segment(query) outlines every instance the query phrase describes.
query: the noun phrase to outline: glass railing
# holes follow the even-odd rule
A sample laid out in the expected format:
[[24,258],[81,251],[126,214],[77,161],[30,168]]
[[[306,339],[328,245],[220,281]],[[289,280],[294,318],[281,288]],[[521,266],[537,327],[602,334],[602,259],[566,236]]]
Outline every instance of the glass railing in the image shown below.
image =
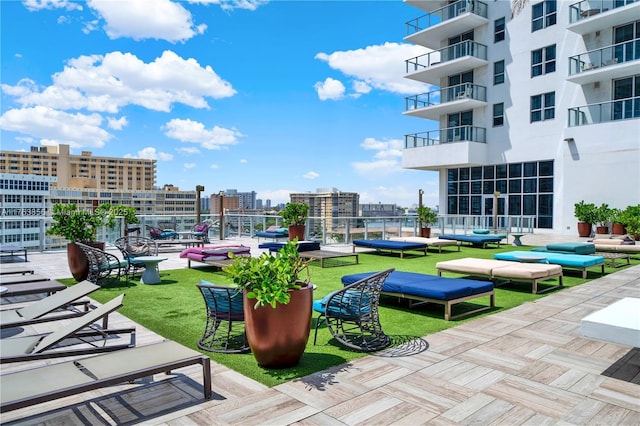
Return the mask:
[[483,2],[471,0],[462,0],[449,4],[428,14],[421,16],[406,23],[407,36],[411,35],[438,24],[454,18],[468,12],[487,18],[487,4]]
[[571,127],[602,123],[627,119],[640,118],[640,96],[593,104],[568,109],[568,126]]
[[634,3],[639,0],[584,0],[569,6],[570,15],[569,19],[569,23],[574,23],[610,10],[628,5]]
[[594,50],[574,56],[569,57],[569,75],[574,75],[583,72],[606,67],[621,63],[640,59],[640,37],[636,39]]
[[405,110],[409,111],[459,100],[474,99],[486,102],[486,87],[470,83],[464,83],[455,86],[451,86],[430,92],[405,98]]
[[406,73],[410,73],[423,70],[432,66],[467,56],[471,56],[486,60],[487,58],[487,46],[470,40],[467,40],[462,42],[440,49],[431,52],[405,61],[406,65]]
[[467,126],[458,126],[425,132],[405,135],[405,149],[439,145],[445,143],[468,142],[468,141],[482,143],[486,143],[486,128]]
[[[325,245],[338,244],[349,244],[355,239],[388,239],[394,237],[416,236],[420,234],[420,225],[415,215],[388,217],[340,217],[334,218],[308,217],[305,239],[318,241]],[[216,224],[223,223],[222,231],[217,225],[209,229],[209,238],[212,244],[223,239],[231,239],[252,238],[257,230],[264,230],[269,226],[282,223],[282,217],[275,215],[250,215],[226,211],[220,222],[220,214],[202,214],[201,221],[207,220]],[[476,228],[493,228],[493,216],[447,216],[441,215],[431,229],[440,229],[440,233],[467,233]],[[47,225],[51,223],[51,217],[37,219],[39,226],[33,228],[34,234],[44,236],[38,241],[26,241],[17,234],[15,239],[5,243],[24,247],[31,251],[52,251],[63,250],[66,246],[67,242],[57,237],[45,236]],[[140,221],[138,235],[150,237],[144,226],[150,224],[159,225],[168,223],[183,224],[196,223],[195,215],[173,216],[139,216]],[[533,232],[533,218],[522,216],[500,216],[499,224],[502,230],[508,232]],[[121,220],[113,229],[100,228],[96,240],[105,241],[107,247],[112,247],[115,240],[124,234],[124,224]],[[188,238],[187,234],[191,228],[177,227],[176,232],[184,233],[183,238]],[[7,218],[0,218],[1,229],[6,229]],[[24,234],[24,230],[15,230]]]

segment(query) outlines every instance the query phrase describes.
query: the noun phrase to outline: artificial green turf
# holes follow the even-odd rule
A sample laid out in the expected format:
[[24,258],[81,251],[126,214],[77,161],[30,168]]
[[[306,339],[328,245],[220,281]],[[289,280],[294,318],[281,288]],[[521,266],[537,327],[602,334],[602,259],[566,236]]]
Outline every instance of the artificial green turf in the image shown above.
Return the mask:
[[[185,268],[176,270],[161,270],[162,283],[154,285],[144,285],[135,280],[111,283],[90,296],[99,302],[104,303],[122,293],[126,294],[124,305],[119,311],[130,319],[162,336],[197,350],[196,342],[201,337],[205,323],[205,306],[202,296],[195,285],[202,279],[217,284],[232,285],[223,272],[211,267],[200,267],[187,270],[185,262]],[[443,307],[439,305],[429,305],[408,309],[405,301],[398,302],[396,298],[385,297],[381,298],[380,313],[381,323],[385,332],[391,337],[393,342],[402,342],[419,337],[426,337],[427,343],[429,334],[537,299],[559,290],[537,295],[531,294],[531,284],[519,283],[495,288],[496,309],[455,321],[443,321]],[[430,250],[428,256],[409,253],[401,260],[398,254],[384,255],[360,253],[360,264],[327,268],[311,265],[311,282],[318,286],[313,298],[319,299],[330,292],[342,288],[341,277],[348,274],[378,271],[393,267],[397,270],[437,275],[435,264],[440,261],[466,257],[492,258],[495,253],[514,250],[512,246],[483,249],[464,246],[459,253],[452,247],[444,247],[442,254]],[[268,386],[272,386],[347,362],[368,354],[349,350],[332,339],[326,327],[322,326],[319,331],[317,345],[313,345],[313,329],[305,352],[299,364],[292,368],[271,370],[259,367],[251,354],[221,354],[202,351],[215,361]],[[455,306],[454,314],[488,304],[488,296]],[[567,288],[584,282],[579,271],[565,271],[563,283]],[[588,272],[588,280],[601,277],[600,268],[591,268]],[[611,268],[607,266],[605,273],[610,273],[623,268]],[[61,279],[67,284],[74,284],[74,279]],[[640,263],[638,256],[631,260],[632,265]],[[544,284],[539,284],[539,289],[544,289]],[[523,245],[522,250],[530,249]]]

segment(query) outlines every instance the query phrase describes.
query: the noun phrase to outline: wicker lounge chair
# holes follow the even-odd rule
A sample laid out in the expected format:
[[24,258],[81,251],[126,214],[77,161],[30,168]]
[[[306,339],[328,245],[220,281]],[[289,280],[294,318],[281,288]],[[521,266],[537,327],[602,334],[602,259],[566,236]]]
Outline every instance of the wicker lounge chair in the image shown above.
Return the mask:
[[89,270],[87,280],[97,284],[99,284],[108,278],[110,280],[117,280],[124,275],[127,269],[128,263],[126,260],[121,260],[116,256],[94,247],[89,246],[81,243],[76,242],[76,244],[84,253],[89,263]]
[[[18,337],[2,339],[2,345],[0,345],[0,363],[9,363],[69,356],[84,355],[93,353],[117,350],[135,346],[135,328],[115,329],[98,328],[91,325],[97,321],[103,319],[111,313],[121,307],[124,293],[103,305],[59,327],[53,332],[49,334]],[[129,334],[130,338],[128,342],[123,342],[110,336]],[[55,347],[64,341],[65,344],[60,347]],[[88,345],[75,345],[78,343],[85,343]]]
[[324,321],[333,337],[339,342],[350,348],[367,352],[378,351],[390,345],[390,339],[383,331],[379,321],[378,306],[381,289],[385,281],[395,269],[388,269],[365,278],[328,295],[324,299],[313,302],[313,309],[320,314],[316,321],[314,339],[316,344],[318,326]]
[[143,273],[146,268],[145,263],[135,260],[136,257],[145,256],[158,256],[158,246],[155,240],[149,238],[129,235],[115,240],[114,245],[119,249],[123,256],[123,259],[127,261],[127,265],[125,273],[128,277],[132,277],[139,273]]
[[205,243],[209,243],[208,233],[210,226],[208,222],[205,222],[194,225],[191,230],[191,236],[196,239],[202,240]]
[[207,318],[204,333],[197,343],[199,348],[212,352],[231,353],[241,353],[250,351],[244,329],[243,295],[237,288],[218,286],[204,281],[197,285],[204,299]]
[[173,229],[163,229],[155,227],[148,225],[146,227],[149,232],[150,238],[156,240],[171,240],[179,238],[179,234]]
[[137,379],[195,364],[201,364],[203,368],[203,377],[204,397],[208,399],[212,396],[210,358],[172,341],[166,341],[161,343],[126,349],[33,369],[0,375],[0,412],[6,412],[40,403],[121,383],[131,382]]
[[25,306],[15,309],[8,309],[0,311],[0,329],[16,327],[43,322],[76,317],[86,314],[88,310],[88,303],[81,303],[86,306],[84,310],[80,310],[71,305],[83,297],[100,288],[100,287],[88,281],[84,281]]

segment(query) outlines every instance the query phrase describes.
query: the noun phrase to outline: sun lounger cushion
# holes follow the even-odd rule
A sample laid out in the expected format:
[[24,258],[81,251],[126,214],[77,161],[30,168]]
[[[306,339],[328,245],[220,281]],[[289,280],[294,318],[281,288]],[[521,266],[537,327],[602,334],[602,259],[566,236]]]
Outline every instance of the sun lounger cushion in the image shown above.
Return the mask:
[[464,242],[468,242],[474,244],[499,243],[506,236],[502,235],[484,235],[476,234],[472,235],[456,234],[447,234],[445,235],[440,235],[439,238],[444,239],[460,241]]
[[180,254],[180,258],[186,258],[197,261],[218,260],[224,260],[230,258],[229,254],[232,253],[237,256],[250,256],[250,247],[239,245],[218,245],[216,246],[194,247],[190,247],[184,250]]
[[376,239],[374,240],[354,240],[353,244],[357,246],[380,249],[399,250],[424,250],[428,245],[424,243],[413,242],[407,241],[397,241]]
[[[452,300],[476,294],[489,292],[493,290],[493,283],[489,281],[484,281],[456,278],[448,278],[418,273],[398,271],[394,271],[389,276],[382,287],[382,292],[395,293],[399,293],[407,295],[413,295],[431,299],[444,300]],[[375,273],[375,272],[344,275],[341,280],[344,285],[352,284]]]
[[491,232],[487,229],[474,229],[473,232],[473,234],[486,235],[490,233]]
[[270,226],[265,230],[256,232],[254,236],[260,237],[277,239],[278,238],[288,237],[288,228],[282,228],[278,226]]
[[[298,249],[298,252],[311,251],[316,250],[320,250],[320,243],[316,241],[298,241],[297,245]],[[259,245],[259,248],[267,249],[272,252],[277,251],[284,247],[286,243],[278,242],[268,242]]]
[[436,269],[452,272],[457,272],[461,270],[465,273],[472,274],[476,274],[486,276],[491,276],[492,269],[507,266],[511,266],[510,262],[503,260],[482,259],[476,258],[463,258],[440,262],[436,264]]
[[435,237],[431,238],[419,237],[394,237],[389,240],[396,241],[403,241],[408,242],[423,243],[429,246],[439,247],[446,246],[453,246],[458,245],[456,241],[442,239]]
[[595,247],[593,243],[555,243],[546,245],[546,250],[550,252],[556,252],[569,253],[581,255],[587,255],[595,253]]
[[[584,268],[602,264],[604,260],[603,256],[580,255],[563,253],[549,252],[537,252],[534,253],[545,257],[545,260],[540,260],[541,263],[545,262],[568,267]],[[533,252],[523,251],[510,251],[512,252],[499,253],[494,255],[494,259],[513,261],[519,261],[518,256],[530,256]]]
[[530,280],[542,278],[551,275],[549,274],[556,275],[562,273],[562,267],[559,265],[555,265],[531,263],[525,265],[513,263],[511,265],[498,267],[492,270],[492,276],[498,278],[502,278]]

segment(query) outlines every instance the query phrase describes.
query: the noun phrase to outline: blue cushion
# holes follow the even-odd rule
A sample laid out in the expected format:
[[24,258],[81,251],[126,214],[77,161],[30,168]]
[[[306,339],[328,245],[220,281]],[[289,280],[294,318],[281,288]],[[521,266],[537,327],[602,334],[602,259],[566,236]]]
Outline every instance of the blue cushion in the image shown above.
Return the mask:
[[353,244],[357,246],[361,246],[366,247],[384,249],[399,250],[422,249],[427,248],[427,244],[423,243],[412,242],[402,241],[396,241],[377,239],[370,240],[353,240]]
[[473,232],[474,234],[478,234],[485,235],[490,233],[491,232],[487,229],[474,229]]
[[[213,288],[213,297],[209,291],[203,293],[207,306],[211,311],[239,315],[244,313],[243,306],[243,296],[241,292],[233,288],[230,288],[231,292],[229,293],[230,297],[228,297],[226,289]],[[208,286],[213,286],[213,284],[201,279],[200,284]]]
[[555,243],[549,244],[545,248],[549,251],[567,252],[582,255],[587,255],[595,253],[595,245],[592,243]]
[[[482,281],[457,278],[449,278],[417,273],[398,271],[394,271],[387,278],[382,288],[382,292],[397,293],[401,293],[411,297],[411,295],[438,300],[452,300],[472,295],[484,293],[493,290],[493,283],[489,281]],[[377,272],[369,272],[367,273],[346,275],[342,277],[342,284],[348,285],[372,275]]]
[[447,235],[440,235],[439,237],[440,239],[455,240],[464,242],[468,242],[477,244],[484,243],[496,242],[500,242],[505,236],[501,235],[475,235],[453,234],[449,234]]
[[330,293],[320,300],[313,301],[313,309],[318,312],[325,314],[327,311],[334,317],[341,317],[345,319],[361,317],[369,313],[370,309],[370,302],[369,295],[358,290],[346,290],[340,301],[339,299],[340,304],[336,304],[327,306],[328,301],[336,292]]
[[[555,264],[567,267],[580,267],[580,268],[598,265],[604,263],[604,258],[600,256],[580,255],[564,253],[550,252],[535,251],[535,254],[546,257],[539,263],[546,263]],[[524,256],[531,255],[533,252],[525,251],[511,251],[493,255],[494,259],[503,260],[517,261],[519,260],[517,256]]]

